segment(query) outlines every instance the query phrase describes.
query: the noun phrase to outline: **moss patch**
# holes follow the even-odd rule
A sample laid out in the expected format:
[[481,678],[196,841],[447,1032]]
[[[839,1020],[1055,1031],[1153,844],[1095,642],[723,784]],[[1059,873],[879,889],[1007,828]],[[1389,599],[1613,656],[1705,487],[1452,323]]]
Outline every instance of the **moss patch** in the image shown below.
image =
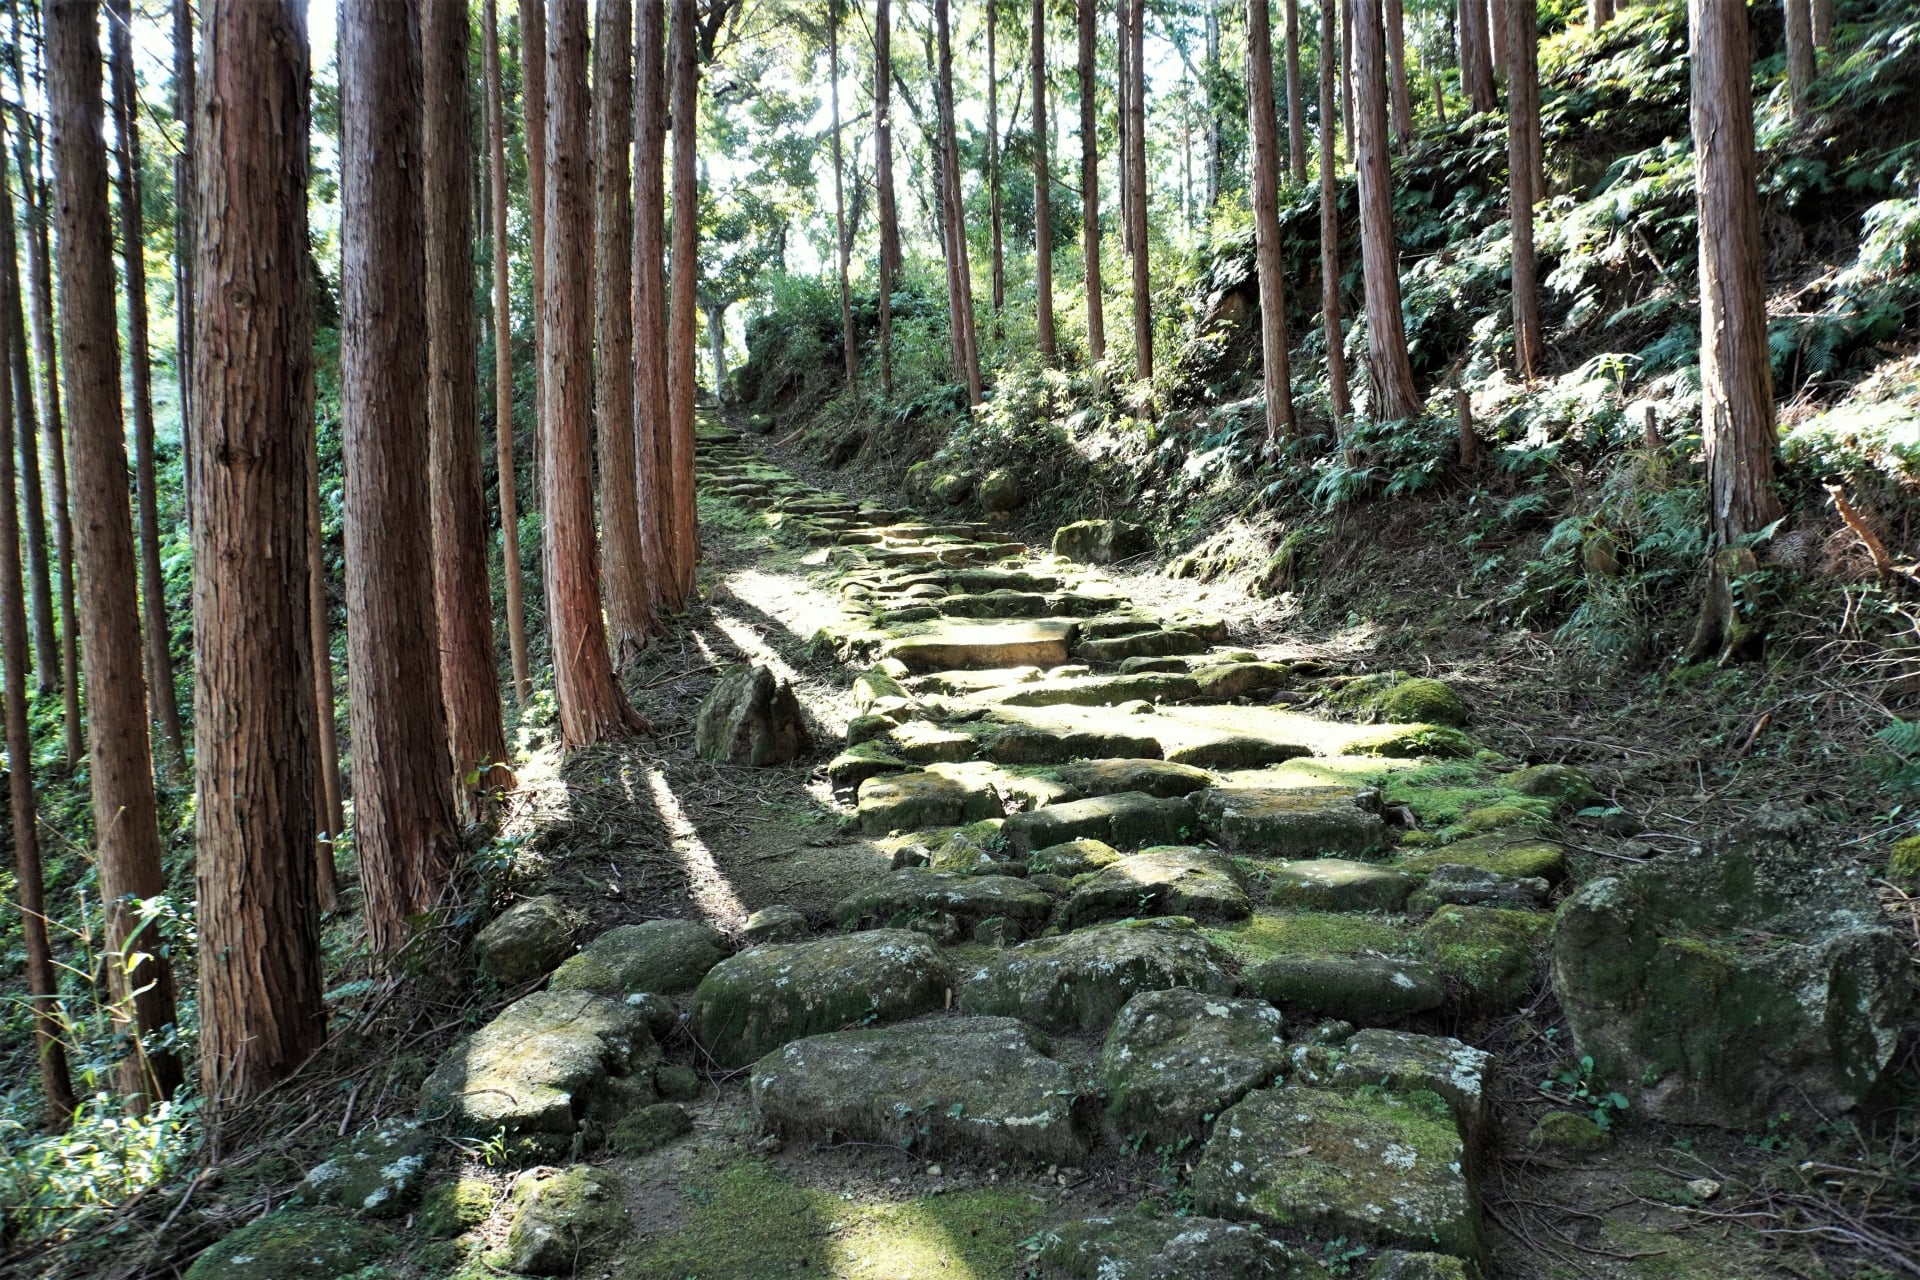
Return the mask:
[[1503,1010],[1517,1007],[1531,993],[1536,977],[1536,953],[1554,918],[1543,913],[1471,906],[1448,906],[1435,913],[1421,931],[1421,941],[1430,959],[1446,978],[1471,992],[1472,1002],[1483,1007]]
[[228,1234],[197,1258],[186,1274],[189,1280],[334,1280],[341,1275],[350,1275],[379,1258],[394,1246],[392,1238],[338,1214],[310,1211],[281,1211],[267,1216]]
[[433,1188],[425,1197],[416,1220],[422,1231],[434,1238],[449,1238],[457,1236],[486,1220],[492,1213],[495,1195],[493,1186],[481,1179],[463,1178]]
[[1413,935],[1404,927],[1383,917],[1353,913],[1300,912],[1279,914],[1259,914],[1242,924],[1204,930],[1208,938],[1245,965],[1280,956],[1307,955],[1350,955],[1373,952],[1390,955],[1409,954],[1415,949]]

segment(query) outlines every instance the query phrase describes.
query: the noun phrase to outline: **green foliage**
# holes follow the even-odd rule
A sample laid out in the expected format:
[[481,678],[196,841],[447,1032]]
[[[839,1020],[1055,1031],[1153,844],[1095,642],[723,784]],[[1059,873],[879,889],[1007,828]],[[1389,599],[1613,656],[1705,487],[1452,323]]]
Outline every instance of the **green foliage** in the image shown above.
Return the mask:
[[168,1178],[198,1141],[198,1101],[190,1099],[160,1104],[143,1115],[130,1114],[119,1100],[102,1091],[80,1103],[67,1130],[37,1136],[13,1115],[0,1115],[0,1203],[6,1206],[8,1232],[18,1241],[74,1232],[111,1211],[129,1197]]
[[1564,1066],[1539,1084],[1541,1091],[1587,1109],[1592,1120],[1601,1130],[1610,1130],[1618,1117],[1629,1109],[1629,1100],[1621,1093],[1608,1089],[1595,1073],[1594,1058],[1583,1055],[1577,1062]]

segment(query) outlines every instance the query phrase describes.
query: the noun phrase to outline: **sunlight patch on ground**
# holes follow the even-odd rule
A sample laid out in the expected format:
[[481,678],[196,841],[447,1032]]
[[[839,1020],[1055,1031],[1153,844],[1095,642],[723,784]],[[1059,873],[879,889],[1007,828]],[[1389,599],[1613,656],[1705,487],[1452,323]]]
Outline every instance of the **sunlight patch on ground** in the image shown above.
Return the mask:
[[798,672],[780,656],[778,652],[766,643],[750,623],[716,608],[713,613],[713,625],[750,661],[767,666],[778,678],[791,684],[797,684],[801,678]]
[[724,930],[736,930],[743,926],[748,912],[719,868],[711,851],[685,812],[662,770],[654,768],[646,771],[646,782],[656,810],[667,829],[675,852],[681,859],[688,871],[690,896],[710,923]]

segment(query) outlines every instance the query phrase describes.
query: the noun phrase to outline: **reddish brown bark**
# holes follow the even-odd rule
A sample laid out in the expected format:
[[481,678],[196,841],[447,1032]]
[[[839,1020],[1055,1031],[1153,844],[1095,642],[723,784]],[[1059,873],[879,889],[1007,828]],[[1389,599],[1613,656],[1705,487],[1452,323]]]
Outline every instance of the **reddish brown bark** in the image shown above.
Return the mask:
[[1032,0],[1031,73],[1033,84],[1033,133],[1035,188],[1036,315],[1039,346],[1043,360],[1051,366],[1058,359],[1053,304],[1052,244],[1051,235],[1051,181],[1049,147],[1050,124],[1047,112],[1047,66],[1044,0]]
[[1543,349],[1534,248],[1532,208],[1541,190],[1541,175],[1534,169],[1539,131],[1536,0],[1507,0],[1509,23],[1509,83],[1508,144],[1512,259],[1511,263],[1516,371],[1528,382],[1538,375]]
[[[192,398],[195,273],[192,252],[196,214],[194,203],[196,135],[194,108],[196,97],[194,0],[172,0],[172,105],[180,130],[180,145],[174,159],[174,306],[176,326],[175,370],[179,386],[183,470],[191,466],[195,416]],[[185,502],[189,523],[193,512],[190,494]]]
[[[5,350],[0,351],[0,396],[12,394],[18,438],[23,571],[21,588],[27,601],[29,646],[22,654],[23,671],[34,675],[37,691],[44,695],[63,683],[68,669],[52,625],[52,597],[38,441],[39,425],[27,339],[23,288],[16,250],[0,256],[0,295],[8,312]],[[72,627],[70,566],[62,563],[62,625],[68,632]],[[17,246],[18,238],[10,207],[0,211],[0,221],[6,225],[6,244]],[[65,530],[56,526],[55,553],[64,543]],[[0,171],[8,166],[5,144],[0,140]]]
[[434,607],[428,470],[430,449],[420,34],[416,6],[376,0],[343,0],[340,13],[342,203],[341,396],[346,500],[346,598],[356,844],[369,938],[376,952],[393,958],[410,942],[419,917],[440,907],[452,887],[459,856]]
[[1336,47],[1334,5],[1332,0],[1321,0],[1320,47],[1324,52],[1319,67],[1320,132],[1319,137],[1319,208],[1321,223],[1321,263],[1323,319],[1327,352],[1327,373],[1331,404],[1337,432],[1343,430],[1351,409],[1341,318],[1339,229],[1335,156],[1335,69],[1331,51]]
[[1377,421],[1409,418],[1420,409],[1406,344],[1393,219],[1385,74],[1385,37],[1378,5],[1362,0],[1354,6],[1352,43],[1356,85],[1354,107],[1366,315],[1370,357],[1371,413]]
[[1806,111],[1808,92],[1816,71],[1814,20],[1809,0],[1783,0],[1785,35],[1790,102],[1793,115],[1798,118]]
[[1305,183],[1307,166],[1305,130],[1299,50],[1299,25],[1298,0],[1284,0],[1286,89],[1288,108],[1289,171],[1293,182]]
[[892,395],[892,320],[891,293],[900,255],[897,214],[892,165],[891,80],[891,20],[889,0],[877,0],[874,32],[875,50],[875,119],[876,182],[880,240],[878,270],[878,338],[883,396]]
[[999,136],[997,44],[998,3],[988,3],[987,7],[987,175],[989,191],[990,257],[990,296],[997,338],[1005,294],[1004,233],[1001,162]]
[[1405,25],[1403,0],[1384,0],[1384,16],[1390,80],[1390,104],[1394,140],[1397,150],[1405,151],[1411,142],[1413,132],[1411,99],[1405,49]]
[[1270,442],[1293,434],[1295,425],[1285,324],[1285,302],[1277,195],[1280,159],[1274,108],[1274,75],[1269,0],[1247,0],[1247,49],[1249,124],[1252,143],[1251,201],[1254,214],[1267,427]]
[[1104,316],[1100,255],[1100,203],[1099,199],[1096,60],[1098,11],[1094,0],[1077,0],[1077,68],[1079,92],[1083,227],[1082,231],[1084,284],[1086,296],[1089,360],[1096,363],[1105,359]]
[[1459,0],[1458,13],[1460,80],[1462,91],[1468,98],[1475,113],[1496,109],[1497,101],[1488,28],[1488,10],[1483,0]]
[[182,1081],[182,1067],[173,1052],[147,1046],[171,1027],[175,1016],[173,969],[153,923],[141,919],[136,903],[164,892],[142,664],[133,533],[126,488],[127,467],[115,333],[116,322],[96,0],[49,0],[45,30],[57,217],[62,370],[73,429],[71,451],[80,624],[88,701],[87,734],[101,896],[106,908],[109,987],[114,1020],[137,1034],[134,1054],[121,1065],[121,1086],[131,1096],[155,1100],[169,1097]]
[[637,0],[636,53],[633,292],[635,313],[636,446],[637,487],[643,554],[655,615],[672,610],[677,577],[673,559],[671,412],[668,378],[665,264],[665,163],[668,92],[665,53],[666,30],[664,0]]
[[1136,378],[1149,381],[1153,375],[1153,330],[1148,233],[1145,134],[1145,101],[1146,89],[1144,53],[1145,0],[1127,0],[1128,14],[1125,36],[1129,46],[1127,70],[1129,81],[1126,102],[1128,117],[1126,183],[1129,194],[1128,218],[1132,229],[1133,324],[1135,338]]
[[696,60],[697,20],[695,0],[673,0],[669,50],[672,140],[672,288],[669,313],[667,374],[670,400],[671,508],[673,515],[671,545],[674,576],[672,604],[677,612],[693,594],[699,547],[695,490],[695,338],[697,307],[697,238],[696,129],[698,70]]
[[948,0],[934,0],[938,56],[936,86],[943,180],[942,194],[950,297],[951,336],[958,373],[968,385],[969,403],[978,406],[983,400],[981,372],[978,354],[968,248],[955,127],[950,26]]
[[534,400],[534,476],[528,499],[536,510],[544,500],[544,418],[546,398],[543,387],[546,375],[544,306],[546,265],[544,254],[547,196],[541,175],[546,172],[547,126],[547,26],[545,0],[519,0],[522,124],[529,199],[529,261],[532,284],[532,322],[536,385]]
[[[837,267],[845,375],[850,389],[857,387],[858,371],[858,351],[850,300],[850,234],[846,214],[840,102],[840,67],[838,35],[840,16],[839,0],[828,0],[828,36],[830,71],[831,150],[833,162]],[[714,344],[715,388],[718,396],[722,378],[723,344],[716,340]],[[717,313],[710,313],[710,329],[717,339],[723,334]]]
[[513,433],[512,333],[508,249],[508,204],[503,85],[496,0],[483,0],[483,73],[490,163],[488,177],[492,248],[492,296],[495,351],[495,433],[498,513],[501,529],[502,567],[511,664],[516,702],[524,707],[532,692],[524,617],[523,580],[518,534],[518,500]]
[[316,823],[308,572],[311,449],[311,322],[307,277],[307,44],[300,0],[211,0],[204,11],[206,67],[198,110],[204,116],[195,257],[209,292],[196,317],[202,440],[188,481],[196,492],[194,606],[196,717],[196,863],[201,934],[201,1091],[220,1106],[248,1097],[296,1069],[321,1044],[325,1029],[313,847]]

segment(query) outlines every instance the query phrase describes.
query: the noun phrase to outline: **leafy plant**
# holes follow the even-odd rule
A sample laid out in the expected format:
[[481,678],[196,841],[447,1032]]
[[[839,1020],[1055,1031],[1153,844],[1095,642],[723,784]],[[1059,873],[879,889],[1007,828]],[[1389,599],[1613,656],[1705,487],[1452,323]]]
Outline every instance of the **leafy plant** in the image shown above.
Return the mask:
[[1623,1094],[1608,1089],[1595,1073],[1594,1058],[1584,1054],[1577,1062],[1562,1068],[1539,1085],[1542,1091],[1578,1106],[1585,1107],[1594,1123],[1603,1130],[1611,1130],[1617,1116],[1629,1110],[1629,1101]]

